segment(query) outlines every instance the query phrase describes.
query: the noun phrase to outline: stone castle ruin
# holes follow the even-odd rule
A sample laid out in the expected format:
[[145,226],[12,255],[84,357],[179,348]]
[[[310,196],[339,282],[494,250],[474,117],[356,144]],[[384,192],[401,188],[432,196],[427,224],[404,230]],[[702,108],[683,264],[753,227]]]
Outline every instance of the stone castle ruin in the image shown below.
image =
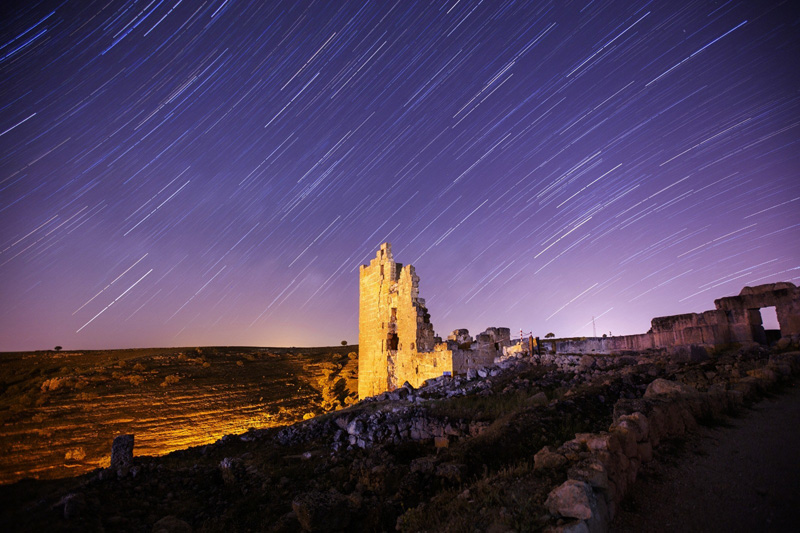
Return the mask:
[[394,261],[390,243],[383,243],[369,265],[360,266],[359,341],[359,362],[358,389],[359,399],[401,387],[406,381],[418,388],[425,380],[448,374],[464,374],[470,369],[476,369],[491,365],[496,357],[502,354],[503,348],[510,345],[510,330],[506,328],[490,328],[473,339],[466,329],[455,330],[445,341],[435,335],[424,300],[419,297],[419,279],[412,265],[403,265]]
[[[533,348],[533,342],[511,345],[510,329],[493,327],[472,338],[466,329],[454,330],[445,341],[436,336],[424,300],[419,297],[419,279],[413,266],[395,263],[389,243],[383,243],[369,265],[360,266],[359,346],[358,396],[363,398],[399,388],[407,381],[416,389],[427,380],[445,375],[463,374],[493,365],[496,357],[528,354]],[[800,340],[800,290],[792,283],[782,282],[744,288],[739,295],[717,299],[714,310],[651,319],[651,330],[643,334],[599,338],[543,339],[539,349],[552,354],[618,354],[656,350],[685,355],[689,358],[707,356],[707,348],[736,344],[768,344],[779,339]],[[764,330],[760,309],[774,306],[780,326],[780,331]]]

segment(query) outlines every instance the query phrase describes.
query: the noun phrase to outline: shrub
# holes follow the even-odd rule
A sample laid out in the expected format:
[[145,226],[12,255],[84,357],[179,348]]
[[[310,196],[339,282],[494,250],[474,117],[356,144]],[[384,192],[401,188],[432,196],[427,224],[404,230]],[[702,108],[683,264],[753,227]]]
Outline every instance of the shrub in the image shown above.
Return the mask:
[[166,387],[177,383],[180,381],[180,377],[177,375],[168,375],[160,385],[162,387]]

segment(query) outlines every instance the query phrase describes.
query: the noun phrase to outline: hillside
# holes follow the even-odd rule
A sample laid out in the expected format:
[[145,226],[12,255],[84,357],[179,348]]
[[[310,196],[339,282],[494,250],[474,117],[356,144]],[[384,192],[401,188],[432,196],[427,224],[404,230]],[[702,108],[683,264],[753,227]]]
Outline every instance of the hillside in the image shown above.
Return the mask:
[[0,521],[18,530],[31,530],[262,531],[533,531],[554,528],[558,531],[605,530],[645,464],[671,450],[699,425],[712,425],[792,381],[800,371],[800,352],[770,351],[754,345],[715,354],[703,360],[679,362],[660,352],[621,356],[541,356],[512,358],[467,377],[439,378],[418,389],[405,386],[346,408],[289,426],[254,430],[158,458],[143,456],[137,442],[130,462],[70,479],[27,481],[0,487],[0,499],[6,503]]
[[357,369],[356,346],[322,348],[243,348],[235,347],[119,350],[115,351],[0,353],[0,483],[8,483],[26,477],[45,479],[79,474],[108,465],[112,439],[119,434],[135,434],[137,454],[154,456],[215,441],[224,435],[295,422],[353,401],[357,385]]

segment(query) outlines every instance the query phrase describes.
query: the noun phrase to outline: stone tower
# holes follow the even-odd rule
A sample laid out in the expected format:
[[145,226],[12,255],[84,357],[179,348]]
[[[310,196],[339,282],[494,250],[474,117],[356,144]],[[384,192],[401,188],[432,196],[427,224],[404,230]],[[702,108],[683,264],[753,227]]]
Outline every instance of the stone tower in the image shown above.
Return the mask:
[[369,265],[360,266],[359,341],[359,377],[358,390],[360,398],[376,395],[387,390],[392,390],[403,384],[397,382],[405,373],[398,371],[412,361],[416,361],[420,352],[432,352],[435,344],[433,329],[424,301],[419,298],[419,279],[412,265],[404,266],[394,261],[390,243],[383,243]]

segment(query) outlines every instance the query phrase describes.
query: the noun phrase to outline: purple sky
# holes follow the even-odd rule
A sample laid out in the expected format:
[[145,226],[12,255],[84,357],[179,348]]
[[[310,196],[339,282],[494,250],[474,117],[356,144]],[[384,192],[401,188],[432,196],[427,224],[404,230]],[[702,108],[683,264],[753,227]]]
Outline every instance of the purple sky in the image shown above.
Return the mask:
[[375,2],[104,0],[3,5],[0,37],[0,350],[208,345],[326,345],[357,341],[358,265],[369,261],[382,241],[391,241],[397,261],[415,264],[437,334],[465,326],[474,334],[491,325],[564,336],[591,335],[594,315],[598,333],[644,333],[652,317],[714,308],[713,298],[737,294],[742,286],[800,279],[800,37],[797,2],[641,2],[385,1]]

